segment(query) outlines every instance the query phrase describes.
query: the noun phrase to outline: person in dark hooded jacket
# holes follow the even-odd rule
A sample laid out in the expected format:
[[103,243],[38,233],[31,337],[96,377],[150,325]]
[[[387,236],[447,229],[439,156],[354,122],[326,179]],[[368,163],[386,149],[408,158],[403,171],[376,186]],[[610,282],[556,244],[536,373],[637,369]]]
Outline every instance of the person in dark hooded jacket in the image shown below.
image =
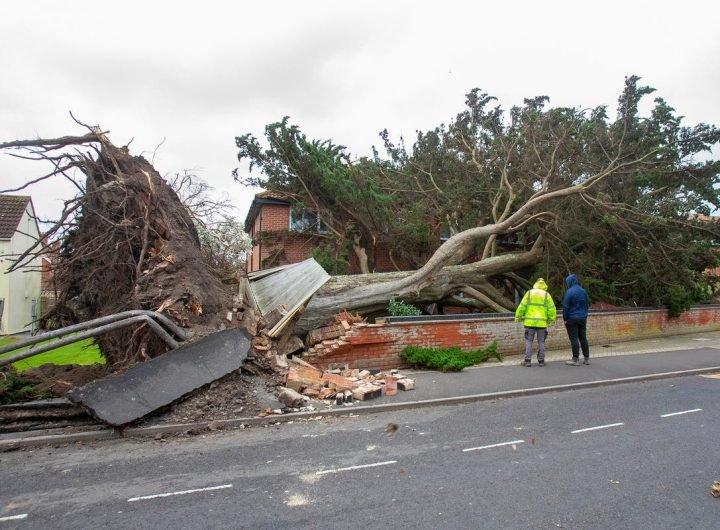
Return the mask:
[[581,348],[584,357],[583,364],[589,365],[589,345],[587,339],[587,320],[589,305],[589,299],[586,290],[580,286],[579,282],[575,274],[571,274],[565,279],[568,287],[563,297],[562,306],[563,318],[571,345],[572,353],[572,360],[565,361],[567,365],[579,366],[579,353]]

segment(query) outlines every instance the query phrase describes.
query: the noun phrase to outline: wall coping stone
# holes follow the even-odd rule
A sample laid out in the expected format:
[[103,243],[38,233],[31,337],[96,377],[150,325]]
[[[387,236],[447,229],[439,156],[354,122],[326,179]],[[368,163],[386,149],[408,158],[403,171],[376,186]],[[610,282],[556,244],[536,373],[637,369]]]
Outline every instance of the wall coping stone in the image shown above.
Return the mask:
[[[503,313],[480,313],[437,315],[399,316],[390,316],[384,317],[387,324],[415,323],[430,323],[464,321],[498,319],[509,319],[514,318],[514,313],[508,312]],[[589,315],[602,315],[645,312],[667,312],[667,308],[639,307],[629,307],[631,308],[613,309],[589,309]],[[720,304],[703,304],[691,306],[689,310],[716,309],[720,308]],[[561,319],[560,307],[558,307],[558,318]]]

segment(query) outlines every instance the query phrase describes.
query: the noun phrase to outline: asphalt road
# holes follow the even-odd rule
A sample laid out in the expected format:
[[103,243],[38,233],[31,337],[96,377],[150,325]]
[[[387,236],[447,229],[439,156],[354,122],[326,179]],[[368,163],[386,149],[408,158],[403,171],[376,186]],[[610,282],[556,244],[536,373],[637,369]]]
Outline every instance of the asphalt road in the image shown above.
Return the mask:
[[712,480],[720,480],[720,409],[720,378],[693,376],[646,383],[638,383],[496,401],[308,421],[199,436],[150,441],[118,441],[0,453],[0,529],[9,528],[364,528],[372,527],[419,528],[718,528],[720,501],[709,494]]

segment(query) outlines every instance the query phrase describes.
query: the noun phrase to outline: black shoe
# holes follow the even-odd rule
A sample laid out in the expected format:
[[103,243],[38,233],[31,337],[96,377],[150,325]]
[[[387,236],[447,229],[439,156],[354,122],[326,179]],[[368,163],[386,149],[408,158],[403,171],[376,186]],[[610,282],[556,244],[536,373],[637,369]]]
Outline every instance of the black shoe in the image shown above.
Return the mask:
[[538,364],[539,367],[544,367],[545,365],[545,361],[539,361]]
[[520,364],[525,367],[531,367],[531,361],[523,360]]
[[584,358],[583,363],[585,365],[590,365],[590,363],[589,358]]

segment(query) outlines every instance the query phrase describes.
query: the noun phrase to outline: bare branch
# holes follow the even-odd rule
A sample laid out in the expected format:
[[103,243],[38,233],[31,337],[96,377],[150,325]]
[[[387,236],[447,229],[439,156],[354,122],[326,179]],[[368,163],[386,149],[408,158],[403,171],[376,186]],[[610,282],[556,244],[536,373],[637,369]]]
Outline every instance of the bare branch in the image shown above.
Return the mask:
[[66,136],[58,138],[46,139],[39,138],[32,140],[17,140],[9,142],[0,143],[0,149],[5,148],[38,148],[42,151],[50,151],[63,148],[72,145],[82,145],[100,141],[98,134],[105,134],[92,132],[83,136]]

